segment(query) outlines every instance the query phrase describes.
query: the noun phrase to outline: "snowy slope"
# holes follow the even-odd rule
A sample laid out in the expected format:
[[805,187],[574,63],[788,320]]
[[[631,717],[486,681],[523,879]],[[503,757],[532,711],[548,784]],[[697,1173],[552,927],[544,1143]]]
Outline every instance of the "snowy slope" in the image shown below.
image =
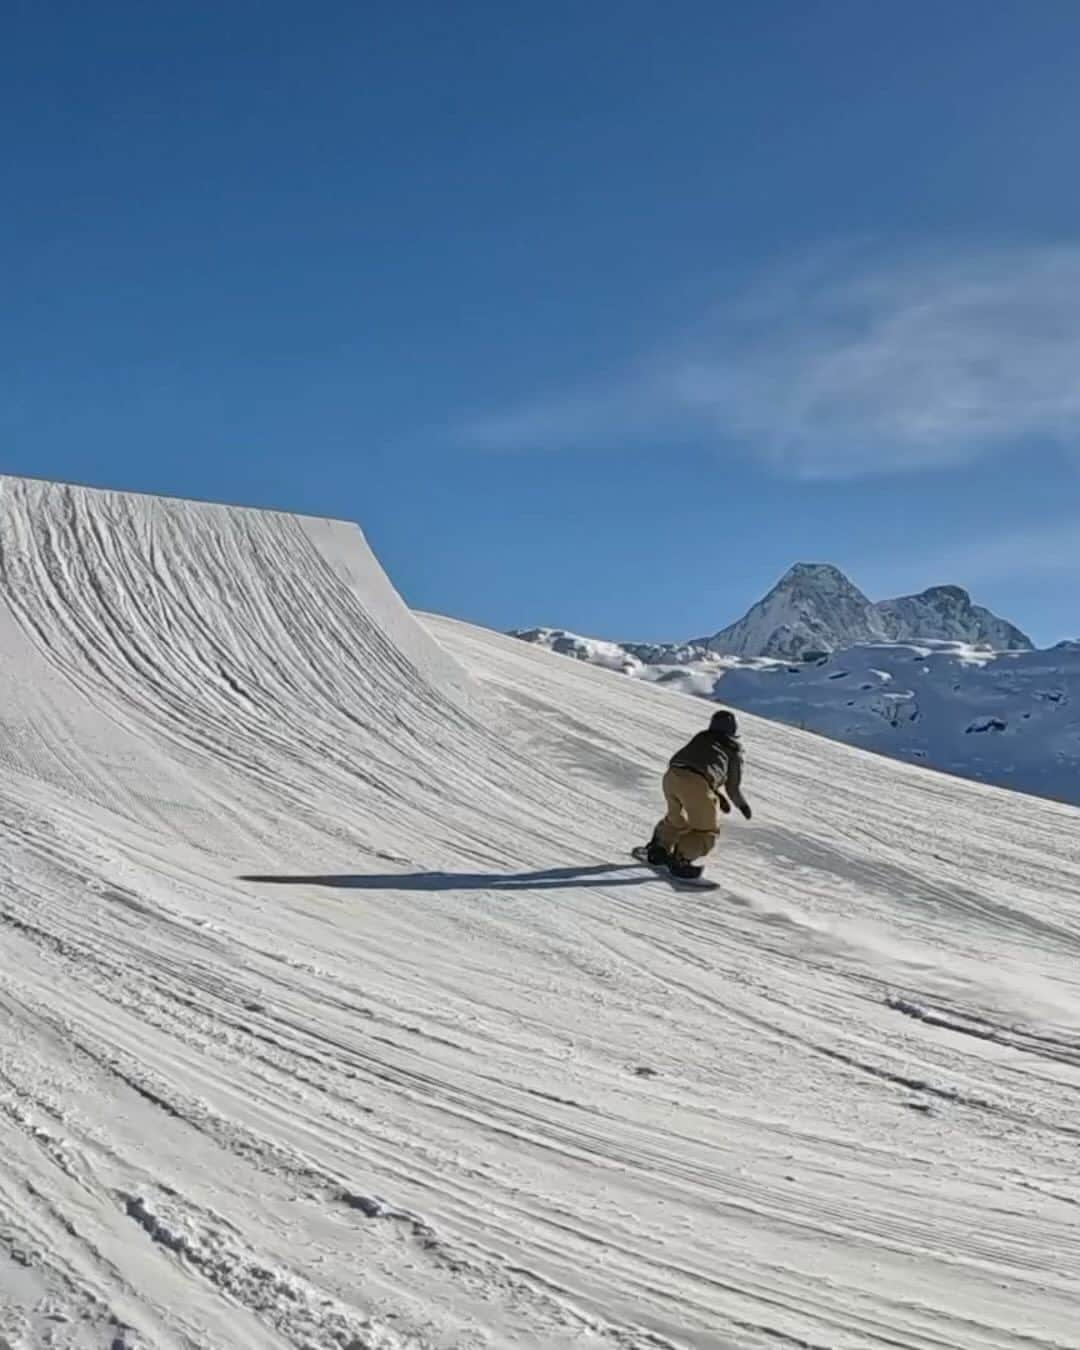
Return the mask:
[[874,603],[839,569],[829,564],[799,563],[792,566],[770,591],[740,619],[713,636],[696,639],[689,645],[719,654],[801,661],[808,652],[826,652],[860,643],[880,641],[952,641],[986,645],[999,650],[1031,650],[1033,644],[1019,628],[973,602],[967,591],[957,586],[934,586],[919,594]]
[[127,1350],[307,1347],[620,1347],[1043,1348],[1080,1346],[1080,1192],[1075,1165],[1080,1055],[1080,812],[894,764],[775,724],[745,719],[755,823],[726,831],[716,863],[719,897],[680,896],[624,856],[657,811],[657,771],[674,743],[701,723],[701,703],[448,620],[416,621],[398,601],[355,529],[346,525],[0,479],[0,1344]]
[[787,662],[716,655],[699,647],[656,648],[601,642],[558,630],[534,629],[515,634],[525,641],[685,693],[711,699],[884,754],[989,783],[1080,805],[1080,643],[1067,642],[1045,651],[991,651],[956,642],[860,643],[808,661]]
[[794,665],[772,664],[730,669],[714,688],[714,693],[740,707],[894,756],[1013,789],[1080,803],[1080,645],[1066,643],[1049,651],[993,653],[956,643],[893,644],[855,646],[816,662]]

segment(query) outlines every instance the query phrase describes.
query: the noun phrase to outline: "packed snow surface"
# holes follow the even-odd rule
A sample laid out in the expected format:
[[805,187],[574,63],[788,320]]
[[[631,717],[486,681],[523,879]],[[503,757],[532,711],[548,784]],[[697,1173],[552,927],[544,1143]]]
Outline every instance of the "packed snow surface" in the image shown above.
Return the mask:
[[7,478],[0,493],[0,1347],[126,1350],[532,1347],[1048,1350],[1080,1346],[1080,811],[896,764],[774,723],[744,718],[754,823],[726,828],[713,865],[717,895],[679,894],[626,856],[653,824],[663,761],[702,720],[702,703],[513,640],[406,611],[351,525],[69,488]]

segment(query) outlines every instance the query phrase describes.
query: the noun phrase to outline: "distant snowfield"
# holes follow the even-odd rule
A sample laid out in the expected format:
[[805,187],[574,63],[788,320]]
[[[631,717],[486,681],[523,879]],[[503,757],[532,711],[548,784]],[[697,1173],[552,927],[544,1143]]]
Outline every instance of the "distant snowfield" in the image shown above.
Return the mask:
[[972,1348],[1080,1347],[1080,810],[939,776],[751,717],[744,718],[755,822],[726,829],[714,865],[719,895],[679,895],[625,857],[656,817],[658,772],[673,746],[703,721],[702,703],[444,619],[416,620],[399,601],[351,525],[60,487],[6,478],[0,494],[0,1346],[125,1350],[454,1347]]
[[957,641],[863,642],[794,662],[713,654],[694,646],[627,646],[542,627],[518,633],[522,639],[589,663],[829,736],[874,751],[988,783],[1080,804],[1080,642],[1065,642],[1046,650],[993,651]]

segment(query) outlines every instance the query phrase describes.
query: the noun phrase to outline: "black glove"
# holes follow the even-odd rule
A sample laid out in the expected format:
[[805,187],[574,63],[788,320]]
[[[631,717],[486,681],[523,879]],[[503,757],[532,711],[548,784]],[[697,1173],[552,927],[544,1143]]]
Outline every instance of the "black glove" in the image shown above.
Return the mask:
[[729,814],[731,810],[731,805],[723,793],[717,793],[717,803],[722,813]]
[[752,818],[752,811],[748,803],[744,802],[741,803],[739,808],[744,818],[749,822]]

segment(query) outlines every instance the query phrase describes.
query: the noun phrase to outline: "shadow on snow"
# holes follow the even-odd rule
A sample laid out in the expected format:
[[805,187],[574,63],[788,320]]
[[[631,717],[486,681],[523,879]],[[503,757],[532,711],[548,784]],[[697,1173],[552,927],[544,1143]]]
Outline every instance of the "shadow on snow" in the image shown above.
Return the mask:
[[583,867],[574,867],[515,873],[472,873],[426,872],[407,874],[271,875],[243,875],[238,880],[262,884],[325,886],[345,889],[427,891],[452,890],[535,890],[636,885],[655,879],[653,872],[621,877],[610,874],[632,868],[634,864],[613,863]]

